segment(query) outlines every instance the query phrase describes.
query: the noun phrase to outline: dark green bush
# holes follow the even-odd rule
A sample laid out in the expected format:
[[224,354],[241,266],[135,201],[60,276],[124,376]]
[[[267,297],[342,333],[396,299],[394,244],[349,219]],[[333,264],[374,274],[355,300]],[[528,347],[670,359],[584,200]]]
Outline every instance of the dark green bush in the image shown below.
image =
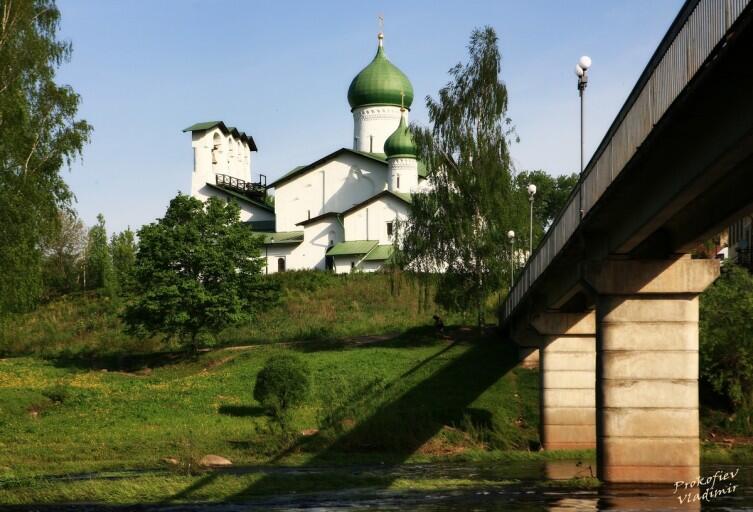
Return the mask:
[[700,370],[702,378],[711,385],[714,391],[727,397],[736,411],[749,410],[753,407],[753,276],[744,268],[726,263],[722,268],[721,277],[700,296]]
[[310,372],[306,363],[298,356],[291,354],[284,354],[271,357],[257,376],[254,391],[254,399],[261,403],[272,418],[283,423],[290,410],[302,404],[308,395],[310,388]]
[[50,388],[46,389],[41,392],[46,398],[55,403],[59,403],[61,404],[65,402],[69,395],[68,390],[65,386],[57,385]]
[[343,276],[338,276],[332,273],[313,270],[300,270],[296,271],[289,271],[281,273],[269,274],[268,279],[277,283],[283,291],[312,292],[328,286],[333,286],[343,282]]

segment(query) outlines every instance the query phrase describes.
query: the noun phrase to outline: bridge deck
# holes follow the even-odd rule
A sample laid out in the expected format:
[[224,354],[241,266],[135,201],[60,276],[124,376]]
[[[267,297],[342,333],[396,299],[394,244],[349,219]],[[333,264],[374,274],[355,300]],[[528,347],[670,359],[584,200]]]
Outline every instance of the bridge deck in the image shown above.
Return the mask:
[[633,158],[658,125],[670,114],[675,103],[724,49],[743,19],[750,18],[753,7],[750,0],[688,0],[670,27],[581,176],[578,184],[567,203],[518,277],[500,312],[503,324],[514,314],[533,286],[538,284],[545,272],[574,239],[574,235]]

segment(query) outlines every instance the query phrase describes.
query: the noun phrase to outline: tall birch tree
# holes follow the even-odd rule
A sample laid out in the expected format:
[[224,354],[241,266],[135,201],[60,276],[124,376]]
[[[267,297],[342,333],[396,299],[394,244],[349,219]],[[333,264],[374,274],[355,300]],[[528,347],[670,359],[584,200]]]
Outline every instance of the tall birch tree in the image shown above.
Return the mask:
[[510,263],[513,258],[506,235],[509,229],[517,230],[526,225],[527,202],[514,183],[508,144],[514,135],[511,121],[507,115],[508,97],[506,86],[500,78],[501,60],[497,36],[491,26],[473,30],[470,38],[467,62],[455,65],[449,72],[451,79],[440,91],[437,99],[427,97],[426,102],[430,123],[428,128],[413,128],[420,159],[427,165],[430,191],[414,194],[412,201],[412,215],[404,230],[403,240],[402,263],[421,273],[440,272],[435,300],[448,309],[474,312],[479,326],[484,325],[486,304],[490,296],[509,283]]

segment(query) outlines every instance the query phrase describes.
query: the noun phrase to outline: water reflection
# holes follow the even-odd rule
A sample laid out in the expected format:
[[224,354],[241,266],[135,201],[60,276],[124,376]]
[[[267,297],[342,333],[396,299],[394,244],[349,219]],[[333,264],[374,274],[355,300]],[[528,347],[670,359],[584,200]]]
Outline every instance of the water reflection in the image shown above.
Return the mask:
[[[466,463],[452,464],[409,464],[393,466],[352,466],[295,468],[273,467],[234,468],[227,473],[273,473],[304,478],[316,473],[336,473],[346,475],[389,475],[391,479],[421,480],[464,479],[478,483],[446,491],[429,490],[356,488],[333,492],[320,492],[244,498],[238,503],[175,503],[137,506],[138,512],[240,512],[259,510],[282,512],[325,511],[351,512],[364,511],[464,512],[541,511],[660,511],[671,510],[694,511],[702,510],[753,511],[753,465],[741,466],[734,480],[738,487],[733,494],[725,495],[711,501],[680,503],[673,485],[603,485],[589,488],[590,480],[572,480],[592,477],[596,467],[591,461],[550,461],[543,462]],[[83,511],[108,510],[102,506],[70,506],[34,507],[34,510]],[[715,471],[734,472],[738,466],[724,465],[707,465],[702,468],[702,475],[713,475]]]
[[583,461],[564,460],[560,461],[546,461],[544,464],[544,476],[550,480],[564,480],[578,478],[594,478],[596,475],[595,463],[591,461]]

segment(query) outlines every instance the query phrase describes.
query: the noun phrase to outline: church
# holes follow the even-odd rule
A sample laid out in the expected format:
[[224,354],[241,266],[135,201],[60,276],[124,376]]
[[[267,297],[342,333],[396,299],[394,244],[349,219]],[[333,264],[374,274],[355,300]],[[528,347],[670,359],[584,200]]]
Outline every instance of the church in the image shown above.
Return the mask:
[[[384,48],[384,35],[379,33],[376,57],[352,80],[347,95],[354,123],[352,148],[343,147],[308,164],[296,167],[269,184],[263,174],[254,181],[251,172],[251,153],[258,150],[253,137],[221,121],[196,123],[183,131],[191,132],[193,153],[192,195],[202,200],[213,196],[236,201],[241,209],[241,220],[265,237],[263,251],[267,273],[307,269],[329,270],[338,273],[377,271],[382,268],[392,256],[398,223],[410,216],[411,196],[427,187],[425,167],[417,160],[416,149],[408,127],[408,115],[413,98],[413,88],[406,75],[387,59]],[[267,199],[268,189],[274,189],[274,207]]]

